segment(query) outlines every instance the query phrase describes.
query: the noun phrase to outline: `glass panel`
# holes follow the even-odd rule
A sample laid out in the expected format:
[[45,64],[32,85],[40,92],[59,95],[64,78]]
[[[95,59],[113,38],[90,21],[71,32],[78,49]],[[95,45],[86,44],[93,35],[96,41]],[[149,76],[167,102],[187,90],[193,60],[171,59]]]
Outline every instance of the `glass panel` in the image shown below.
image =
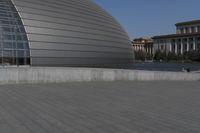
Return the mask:
[[9,50],[4,50],[3,52],[3,56],[6,57],[13,57],[13,51]]
[[17,35],[17,40],[22,40],[22,36],[21,35]]
[[[29,49],[27,37],[24,27],[20,18],[15,8],[10,0],[0,0],[0,64],[9,65],[27,65],[27,62],[29,65]],[[28,58],[26,56],[27,54]]]
[[6,65],[13,65],[14,63],[13,55],[13,51],[8,50],[4,50],[3,53],[3,64]]
[[23,42],[17,42],[17,49],[24,49],[25,48]]
[[25,51],[21,50],[19,51],[17,51],[17,56],[21,58],[22,56],[24,59],[25,55]]
[[7,48],[10,49],[8,48],[12,49],[13,47],[13,43],[11,42],[4,42],[3,44],[3,48]]

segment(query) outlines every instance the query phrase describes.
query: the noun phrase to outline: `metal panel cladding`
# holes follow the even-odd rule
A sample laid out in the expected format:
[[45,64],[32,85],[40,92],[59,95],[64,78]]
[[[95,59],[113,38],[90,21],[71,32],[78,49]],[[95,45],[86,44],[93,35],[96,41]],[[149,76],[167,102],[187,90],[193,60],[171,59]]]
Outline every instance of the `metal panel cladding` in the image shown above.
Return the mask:
[[132,62],[133,59],[131,45],[127,33],[125,33],[122,27],[109,14],[97,5],[91,0],[12,0],[22,20],[26,30],[29,42],[31,61],[31,65],[36,66],[107,66],[115,64],[126,64]]

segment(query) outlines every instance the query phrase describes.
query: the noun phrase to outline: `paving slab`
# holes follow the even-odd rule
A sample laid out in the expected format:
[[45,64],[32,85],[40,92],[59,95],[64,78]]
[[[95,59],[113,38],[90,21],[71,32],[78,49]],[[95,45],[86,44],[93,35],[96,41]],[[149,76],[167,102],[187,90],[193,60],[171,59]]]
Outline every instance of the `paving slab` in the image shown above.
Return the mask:
[[200,133],[200,82],[184,82],[178,81],[170,82],[165,81],[125,82],[119,81],[117,82],[103,82],[73,83],[51,84],[32,84],[10,85],[0,85],[0,133]]

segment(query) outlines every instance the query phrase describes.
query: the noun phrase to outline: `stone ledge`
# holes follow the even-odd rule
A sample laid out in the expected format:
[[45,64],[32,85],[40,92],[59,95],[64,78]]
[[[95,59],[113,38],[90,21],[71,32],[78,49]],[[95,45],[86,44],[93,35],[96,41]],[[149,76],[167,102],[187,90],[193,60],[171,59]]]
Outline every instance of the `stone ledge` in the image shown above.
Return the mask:
[[52,83],[73,82],[80,82],[101,81],[153,81],[151,80],[160,81],[164,80],[171,81],[200,81],[200,73],[196,73],[176,72],[172,72],[150,71],[131,70],[119,69],[113,69],[91,68],[85,68],[57,67],[23,67],[21,68],[4,68],[0,69],[0,84],[5,84],[26,83]]

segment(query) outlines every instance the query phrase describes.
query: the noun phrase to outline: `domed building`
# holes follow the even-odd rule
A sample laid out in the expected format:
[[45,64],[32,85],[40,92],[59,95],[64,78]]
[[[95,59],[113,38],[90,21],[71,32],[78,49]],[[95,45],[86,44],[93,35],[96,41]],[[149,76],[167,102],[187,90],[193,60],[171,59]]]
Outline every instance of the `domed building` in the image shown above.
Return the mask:
[[133,62],[132,48],[127,34],[116,20],[91,0],[0,0],[0,65],[20,65],[43,66],[111,66],[117,64],[127,64]]

